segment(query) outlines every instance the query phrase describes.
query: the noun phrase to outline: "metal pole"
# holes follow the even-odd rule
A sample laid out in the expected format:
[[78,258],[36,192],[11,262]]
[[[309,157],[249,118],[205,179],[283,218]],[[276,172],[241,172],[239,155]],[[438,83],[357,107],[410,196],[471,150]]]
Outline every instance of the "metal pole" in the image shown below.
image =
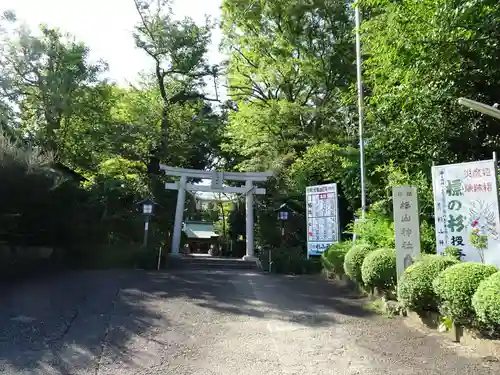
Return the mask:
[[149,219],[150,219],[149,215],[146,215],[145,218],[144,234],[144,238],[143,243],[144,248],[147,248],[148,239],[149,225]]
[[271,273],[272,271],[272,252],[271,247],[269,247],[268,252],[268,272]]
[[[495,179],[494,177],[495,184],[494,188],[497,194],[497,198],[499,194],[498,187],[498,162],[497,155],[496,151],[493,151],[492,156],[494,164],[494,169],[493,173],[495,174]],[[500,202],[500,200],[498,197],[497,200],[498,198]]]
[[459,98],[458,101],[459,104],[487,115],[500,119],[500,110],[498,109],[499,105],[500,104],[496,103],[492,106],[466,98]]
[[356,43],[356,56],[357,78],[358,100],[359,133],[360,164],[361,184],[361,201],[362,219],[364,219],[366,214],[366,193],[365,178],[366,174],[365,171],[364,148],[363,125],[364,107],[363,94],[362,71],[361,45],[360,38],[360,29],[361,17],[359,7],[357,4],[355,10]]
[[161,264],[162,248],[162,246],[160,246],[159,249],[158,257],[157,268],[158,272],[160,270]]
[[285,241],[283,240],[285,240],[284,235],[285,235],[284,226],[284,220],[281,220],[281,247],[282,249],[285,245]]

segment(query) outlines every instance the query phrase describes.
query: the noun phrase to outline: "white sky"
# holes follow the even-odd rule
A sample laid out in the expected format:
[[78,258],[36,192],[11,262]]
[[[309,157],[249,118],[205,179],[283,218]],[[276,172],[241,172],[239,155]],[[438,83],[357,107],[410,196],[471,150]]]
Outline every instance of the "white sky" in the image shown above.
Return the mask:
[[[0,0],[0,12],[7,10],[14,10],[19,20],[26,23],[31,29],[36,29],[40,23],[45,23],[52,27],[58,27],[63,31],[71,34],[89,46],[92,60],[103,59],[109,63],[109,78],[123,84],[129,81],[133,82],[140,70],[149,70],[152,66],[151,59],[143,52],[135,47],[132,35],[133,29],[138,20],[133,0]],[[199,23],[203,23],[205,14],[214,19],[219,19],[222,0],[174,0],[173,9],[177,19],[189,16]],[[211,48],[208,56],[210,63],[219,63],[222,59],[222,55],[217,51],[221,36],[219,30],[214,30]]]

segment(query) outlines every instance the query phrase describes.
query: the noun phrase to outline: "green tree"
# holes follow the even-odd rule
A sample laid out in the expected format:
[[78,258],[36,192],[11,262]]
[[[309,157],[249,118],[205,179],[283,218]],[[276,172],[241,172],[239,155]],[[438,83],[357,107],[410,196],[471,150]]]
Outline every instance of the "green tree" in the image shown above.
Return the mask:
[[289,185],[292,191],[296,194],[304,194],[307,186],[321,183],[325,181],[331,181],[338,182],[343,196],[347,199],[350,210],[355,210],[359,203],[359,168],[358,159],[359,155],[356,149],[349,147],[340,147],[339,145],[322,142],[309,148],[302,156],[296,159],[289,169],[288,173]]
[[227,150],[240,153],[245,159],[239,168],[250,170],[273,167],[276,163],[284,163],[305,151],[307,147],[321,140],[352,143],[353,130],[351,124],[350,97],[354,74],[350,11],[345,1],[292,1],[288,0],[268,1],[246,1],[224,0],[222,10],[222,25],[225,36],[224,44],[230,56],[227,72],[229,94],[234,101],[235,109],[229,116]]
[[4,34],[0,42],[0,63],[2,67],[2,103],[16,103],[20,110],[20,116],[16,119],[22,132],[29,135],[35,142],[46,150],[54,152],[55,158],[59,160],[65,152],[65,144],[72,125],[73,118],[83,114],[92,121],[102,102],[98,75],[106,69],[105,63],[92,64],[88,62],[88,47],[56,29],[44,25],[40,27],[41,36],[34,36],[25,26],[16,26],[15,18],[9,17],[6,20],[14,24],[14,38]]
[[[196,108],[196,113],[191,114],[192,121],[202,121],[200,117],[210,123],[213,119],[211,107],[206,102],[219,100],[207,96],[202,92],[206,84],[205,78],[210,76],[216,79],[218,67],[209,66],[205,57],[211,37],[211,26],[207,19],[206,25],[199,26],[191,19],[175,20],[171,8],[171,0],[134,0],[137,11],[140,17],[140,21],[136,28],[135,37],[136,45],[147,53],[155,62],[154,77],[161,100],[161,136],[158,143],[154,145],[153,154],[159,159],[171,157],[175,152],[167,152],[167,145],[170,149],[174,137],[179,136],[172,124],[172,113],[179,111],[179,107],[185,108],[184,104]],[[212,133],[210,127],[204,122],[195,124],[199,131],[205,124],[205,132],[204,137]],[[193,161],[189,160],[189,164],[198,164],[200,160]],[[204,154],[204,161],[209,155]],[[189,144],[193,149],[196,145]],[[186,149],[174,149],[177,151]],[[202,141],[200,146],[204,146]]]
[[370,17],[363,24],[362,38],[365,54],[365,79],[370,92],[367,110],[367,130],[370,138],[369,151],[370,157],[380,160],[392,159],[396,164],[412,171],[429,170],[432,161],[439,163],[459,162],[489,158],[494,145],[498,144],[500,133],[497,120],[457,106],[457,99],[462,96],[493,104],[497,95],[492,83],[499,79],[500,70],[495,62],[499,55],[496,45],[499,35],[495,20],[500,16],[500,6],[495,1],[463,2],[453,0],[421,1],[413,0],[402,2],[365,0],[360,3]]

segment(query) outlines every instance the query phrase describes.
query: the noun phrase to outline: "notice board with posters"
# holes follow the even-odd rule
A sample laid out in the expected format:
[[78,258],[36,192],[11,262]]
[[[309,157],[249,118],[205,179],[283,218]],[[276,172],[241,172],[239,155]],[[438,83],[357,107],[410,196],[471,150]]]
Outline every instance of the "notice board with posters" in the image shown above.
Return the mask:
[[307,253],[308,257],[321,255],[330,245],[340,240],[340,229],[338,199],[338,192],[336,183],[322,185],[310,186],[306,188],[307,222]]

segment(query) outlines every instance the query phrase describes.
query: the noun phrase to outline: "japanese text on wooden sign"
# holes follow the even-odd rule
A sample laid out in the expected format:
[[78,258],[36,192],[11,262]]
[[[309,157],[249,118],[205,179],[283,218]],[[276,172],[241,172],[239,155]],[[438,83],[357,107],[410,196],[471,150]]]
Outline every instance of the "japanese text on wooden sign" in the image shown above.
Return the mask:
[[398,187],[393,187],[393,206],[395,230],[395,235],[396,257],[398,280],[404,271],[420,253],[420,224],[419,217],[417,192],[416,188],[409,186],[400,186]]
[[337,183],[306,187],[307,221],[307,252],[308,256],[315,256],[319,255],[326,250],[326,248],[340,239],[339,226],[338,202]]
[[481,262],[500,266],[500,228],[497,184],[495,162],[491,160],[438,166],[432,167],[436,238],[437,252],[442,253],[447,246],[455,246],[462,252],[462,260]]

